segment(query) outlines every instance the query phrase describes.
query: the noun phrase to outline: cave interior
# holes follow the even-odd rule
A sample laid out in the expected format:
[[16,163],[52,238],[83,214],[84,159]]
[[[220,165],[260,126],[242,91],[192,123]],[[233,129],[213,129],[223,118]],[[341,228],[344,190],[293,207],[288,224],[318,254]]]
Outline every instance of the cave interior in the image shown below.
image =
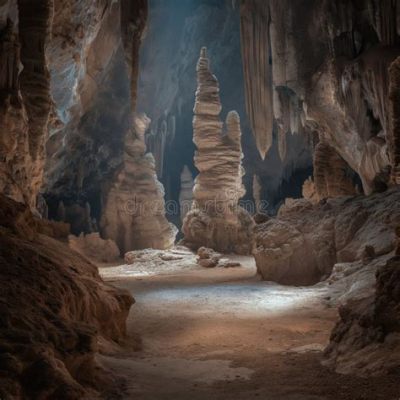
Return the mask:
[[0,0],[0,400],[192,399],[345,400],[399,400],[400,389],[400,0]]

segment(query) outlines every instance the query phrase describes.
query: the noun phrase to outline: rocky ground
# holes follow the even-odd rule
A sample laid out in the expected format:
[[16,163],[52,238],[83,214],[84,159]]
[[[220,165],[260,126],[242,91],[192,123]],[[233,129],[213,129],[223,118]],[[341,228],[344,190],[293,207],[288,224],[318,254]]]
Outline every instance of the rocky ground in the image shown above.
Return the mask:
[[[400,395],[398,380],[394,374],[379,378],[360,378],[335,373],[321,365],[323,350],[328,343],[330,333],[338,317],[336,306],[344,291],[355,290],[354,283],[360,278],[352,274],[347,275],[338,268],[330,281],[309,288],[284,286],[261,281],[257,275],[254,260],[250,257],[230,257],[241,263],[241,267],[208,269],[197,266],[195,256],[187,252],[181,260],[162,260],[159,252],[154,256],[147,252],[141,262],[113,267],[101,267],[101,274],[107,281],[134,294],[137,303],[132,307],[128,320],[128,339],[123,348],[110,350],[108,355],[99,356],[99,361],[118,377],[120,393],[109,394],[108,398],[137,399],[249,399],[253,398],[303,400],[335,400],[340,399],[357,400],[398,399]],[[363,273],[365,282],[372,281],[373,273],[355,269],[354,273]]]

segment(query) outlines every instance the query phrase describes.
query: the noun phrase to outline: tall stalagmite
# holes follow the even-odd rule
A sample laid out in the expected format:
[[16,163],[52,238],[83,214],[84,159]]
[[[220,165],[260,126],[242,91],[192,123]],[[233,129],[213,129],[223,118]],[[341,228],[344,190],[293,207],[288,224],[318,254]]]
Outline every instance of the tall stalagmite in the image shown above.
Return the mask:
[[166,220],[165,214],[164,191],[162,184],[157,180],[154,157],[151,153],[146,153],[146,147],[144,141],[144,134],[149,122],[145,116],[135,116],[135,135],[127,135],[124,152],[124,160],[123,165],[118,171],[113,184],[108,194],[101,221],[103,237],[114,239],[123,254],[128,251],[147,248],[164,249],[171,247],[174,243],[177,229]]
[[164,189],[161,183],[157,180],[154,157],[146,151],[144,136],[150,120],[144,115],[140,116],[135,114],[137,77],[138,73],[138,51],[140,44],[142,32],[145,26],[143,15],[144,7],[139,7],[140,13],[135,13],[136,7],[131,7],[129,2],[124,1],[121,8],[122,12],[122,34],[128,66],[130,67],[132,120],[132,125],[126,134],[124,148],[123,163],[116,171],[112,185],[107,191],[105,198],[101,221],[101,232],[105,239],[113,239],[119,247],[122,253],[133,250],[148,248],[166,249],[174,244],[177,231],[176,227],[168,222],[165,216]]
[[226,119],[226,126],[220,119],[221,105],[219,95],[219,86],[216,77],[211,73],[205,47],[202,48],[197,67],[197,77],[198,85],[193,119],[194,141],[197,147],[195,158],[195,165],[200,172],[195,181],[193,207],[184,220],[183,230],[185,243],[192,248],[203,246],[211,247],[219,251],[226,252],[233,251],[240,254],[249,253],[252,247],[252,237],[253,221],[249,214],[238,205],[239,199],[246,193],[242,184],[243,170],[241,166],[242,158],[240,120],[239,115],[234,111],[229,112]]

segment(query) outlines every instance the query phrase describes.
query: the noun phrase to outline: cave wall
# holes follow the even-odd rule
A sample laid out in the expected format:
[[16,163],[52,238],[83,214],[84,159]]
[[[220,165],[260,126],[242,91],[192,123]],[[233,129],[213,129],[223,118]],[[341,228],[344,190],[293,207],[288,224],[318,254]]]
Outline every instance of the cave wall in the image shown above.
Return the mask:
[[[248,54],[255,49],[254,57],[245,59],[245,69],[253,68],[253,74],[245,77],[247,106],[255,115],[253,119],[260,118],[257,114],[263,112],[269,113],[272,107],[275,123],[278,127],[279,141],[284,142],[287,132],[304,131],[314,133],[332,147],[360,177],[365,192],[369,193],[389,180],[390,166],[388,155],[388,138],[390,134],[388,89],[389,85],[388,68],[399,53],[398,2],[389,0],[381,1],[370,0],[358,1],[271,1],[252,0],[241,2],[242,36],[242,46]],[[261,143],[263,135],[271,135],[271,119],[263,122],[269,124],[267,134],[261,129],[255,129],[256,141]],[[260,94],[272,90],[267,107],[259,107],[263,98]],[[271,82],[265,82],[264,73],[271,76]],[[264,15],[264,25],[259,23],[260,15]],[[264,63],[268,54],[272,62]],[[250,36],[251,29],[255,29],[255,33]]]
[[50,217],[56,218],[59,201],[63,202],[65,207],[85,207],[87,202],[91,206],[92,216],[98,222],[100,218],[102,189],[103,182],[109,181],[113,171],[121,163],[124,135],[129,123],[130,107],[129,103],[130,95],[128,75],[121,38],[120,3],[101,0],[88,4],[78,1],[70,2],[66,8],[60,1],[59,8],[55,9],[54,22],[55,30],[51,44],[47,51],[50,63],[52,97],[54,101],[53,118],[47,145],[46,179],[43,190],[46,199],[49,205]]
[[[101,280],[96,266],[64,244],[69,231],[68,224],[50,222],[41,218],[36,207],[44,212],[43,199],[38,195],[41,190],[50,201],[54,201],[56,211],[73,219],[84,210],[83,215],[90,217],[91,195],[100,202],[100,182],[119,163],[124,144],[122,127],[130,115],[131,107],[125,100],[130,96],[129,84],[121,42],[120,3],[108,0],[83,1],[49,0],[0,0],[0,295],[0,337],[1,345],[0,368],[0,397],[7,399],[37,398],[90,399],[109,396],[99,394],[113,384],[112,380],[98,364],[96,354],[101,346],[113,345],[124,337],[126,320],[133,298],[125,291],[116,289]],[[145,22],[143,16],[146,0],[132,4],[143,27]]]
[[45,153],[44,148],[51,103],[50,90],[50,78],[46,59],[45,48],[50,39],[53,9],[54,5],[52,1],[45,1],[35,2],[27,0],[16,1],[3,1],[0,9],[1,49],[0,62],[1,66],[0,89],[0,125],[1,132],[0,145],[0,186],[1,192],[34,208],[36,204],[36,198],[42,182]]

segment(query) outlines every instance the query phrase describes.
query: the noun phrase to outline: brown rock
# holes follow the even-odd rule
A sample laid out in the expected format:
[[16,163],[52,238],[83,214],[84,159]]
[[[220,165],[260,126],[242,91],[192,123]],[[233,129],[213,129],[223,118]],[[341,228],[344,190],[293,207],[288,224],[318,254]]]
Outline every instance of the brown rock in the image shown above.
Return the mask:
[[101,238],[99,233],[92,233],[86,235],[82,234],[78,237],[73,235],[68,235],[68,243],[70,248],[76,251],[86,257],[90,260],[101,262],[110,262],[115,261],[119,258],[120,254],[118,247],[115,242],[109,239],[105,240]]
[[101,336],[107,340],[119,341],[125,334],[125,322],[133,299],[126,291],[112,287],[102,281],[95,266],[61,243],[36,231],[33,217],[27,206],[17,203],[0,195],[0,309],[1,319],[0,340],[5,351],[0,358],[1,373],[0,382],[0,397],[11,398],[22,393],[31,398],[53,397],[70,399],[85,398],[95,395],[94,391],[87,388],[87,383],[97,381],[97,388],[101,385],[98,366],[95,360],[95,354],[98,350],[97,343]]

